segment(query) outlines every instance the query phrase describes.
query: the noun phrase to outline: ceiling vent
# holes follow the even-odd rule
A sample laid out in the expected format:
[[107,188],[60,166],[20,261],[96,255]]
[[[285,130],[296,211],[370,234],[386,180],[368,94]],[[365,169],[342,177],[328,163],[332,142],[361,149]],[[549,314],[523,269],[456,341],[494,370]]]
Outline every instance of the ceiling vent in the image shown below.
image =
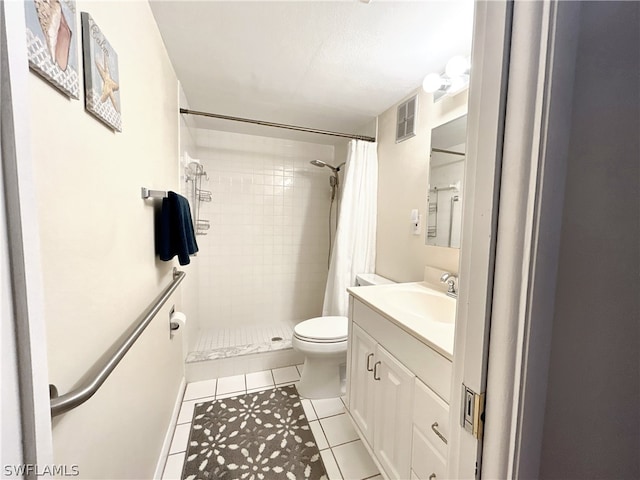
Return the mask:
[[417,105],[417,94],[398,106],[397,113],[396,144],[414,136],[415,136]]

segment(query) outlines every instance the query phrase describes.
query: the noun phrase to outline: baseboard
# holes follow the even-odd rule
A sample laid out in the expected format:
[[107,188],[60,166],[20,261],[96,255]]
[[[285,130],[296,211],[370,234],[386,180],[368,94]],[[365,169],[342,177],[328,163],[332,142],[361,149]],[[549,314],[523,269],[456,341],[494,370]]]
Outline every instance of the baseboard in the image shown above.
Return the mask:
[[157,480],[161,480],[170,449],[171,444],[178,417],[181,407],[186,387],[186,379],[183,378],[180,385],[172,414],[163,443],[162,447],[153,478]]

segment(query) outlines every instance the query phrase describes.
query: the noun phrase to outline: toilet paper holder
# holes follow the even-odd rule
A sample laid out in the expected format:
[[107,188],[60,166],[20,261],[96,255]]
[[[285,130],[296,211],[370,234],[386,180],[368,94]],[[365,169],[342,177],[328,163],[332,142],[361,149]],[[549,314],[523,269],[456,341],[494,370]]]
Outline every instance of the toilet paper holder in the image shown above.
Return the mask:
[[169,315],[169,321],[170,339],[172,339],[175,333],[179,329],[181,325],[180,325],[179,321],[174,320],[174,318],[179,316],[184,318],[184,314],[178,312],[176,315],[175,305],[173,305],[170,310]]

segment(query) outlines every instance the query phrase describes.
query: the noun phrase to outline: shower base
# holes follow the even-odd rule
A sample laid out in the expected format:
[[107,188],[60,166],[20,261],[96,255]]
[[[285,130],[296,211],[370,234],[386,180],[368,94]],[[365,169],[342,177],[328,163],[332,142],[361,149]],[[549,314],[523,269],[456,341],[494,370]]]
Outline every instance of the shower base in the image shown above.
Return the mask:
[[201,329],[198,333],[194,348],[187,356],[185,360],[185,374],[187,381],[197,381],[260,371],[303,362],[305,356],[293,350],[291,342],[293,332],[292,325],[281,323],[231,328],[215,328]]

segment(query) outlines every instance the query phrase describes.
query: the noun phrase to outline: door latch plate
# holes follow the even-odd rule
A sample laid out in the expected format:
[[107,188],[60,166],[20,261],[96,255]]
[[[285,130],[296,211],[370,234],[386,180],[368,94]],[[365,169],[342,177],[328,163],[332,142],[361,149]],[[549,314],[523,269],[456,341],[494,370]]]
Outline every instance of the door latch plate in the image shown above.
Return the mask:
[[485,398],[485,394],[483,393],[478,394],[462,383],[461,426],[470,433],[477,439],[482,438],[484,420]]

